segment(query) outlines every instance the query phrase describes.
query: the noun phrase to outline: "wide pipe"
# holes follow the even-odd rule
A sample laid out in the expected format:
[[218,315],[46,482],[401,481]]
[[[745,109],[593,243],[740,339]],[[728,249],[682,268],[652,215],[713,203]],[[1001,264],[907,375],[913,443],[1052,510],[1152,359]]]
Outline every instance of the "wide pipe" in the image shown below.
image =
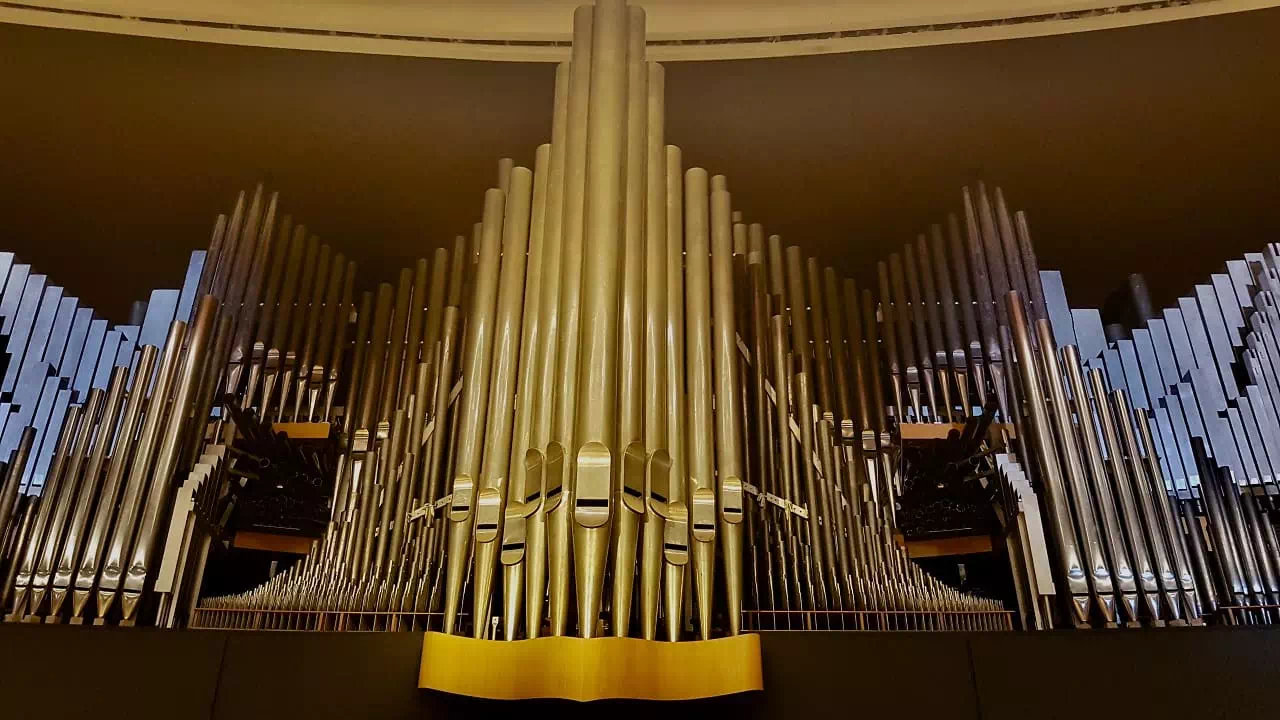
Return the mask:
[[616,637],[629,635],[639,527],[645,508],[645,470],[647,454],[643,439],[644,415],[644,310],[646,235],[648,76],[645,60],[645,14],[639,7],[629,7],[627,19],[625,173],[625,218],[623,224],[623,251],[617,361],[618,432],[615,450],[618,454],[611,493],[615,510],[612,525],[612,631]]

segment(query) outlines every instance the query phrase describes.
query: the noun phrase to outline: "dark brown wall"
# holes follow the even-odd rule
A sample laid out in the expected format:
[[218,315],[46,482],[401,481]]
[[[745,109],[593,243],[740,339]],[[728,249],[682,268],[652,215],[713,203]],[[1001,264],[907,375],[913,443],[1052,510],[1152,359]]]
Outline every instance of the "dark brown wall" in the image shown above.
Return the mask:
[[[867,277],[867,265],[959,205],[959,185],[981,177],[1004,186],[1013,204],[1028,210],[1044,266],[1063,268],[1075,304],[1098,303],[1133,270],[1147,271],[1158,302],[1166,302],[1226,259],[1280,235],[1277,125],[1280,109],[1280,11],[1272,10],[1118,30],[1015,41],[804,58],[667,65],[668,141],[684,146],[686,162],[728,174],[736,205],[786,238],[810,247],[855,276]],[[264,177],[281,192],[284,206],[361,261],[363,284],[393,278],[396,268],[471,227],[502,154],[530,164],[535,145],[549,138],[551,66],[462,62],[219,46],[0,25],[0,246],[18,252],[117,320],[151,287],[178,284],[187,251],[205,244],[215,210],[229,208],[236,190]]]

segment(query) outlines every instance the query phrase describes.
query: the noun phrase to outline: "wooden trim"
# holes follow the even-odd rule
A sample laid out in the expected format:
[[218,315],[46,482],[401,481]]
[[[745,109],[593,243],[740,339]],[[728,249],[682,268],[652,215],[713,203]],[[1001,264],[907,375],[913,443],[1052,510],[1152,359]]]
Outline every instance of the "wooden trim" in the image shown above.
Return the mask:
[[301,536],[276,534],[254,531],[236,531],[233,541],[233,547],[244,549],[284,552],[305,555],[310,552],[313,539]]

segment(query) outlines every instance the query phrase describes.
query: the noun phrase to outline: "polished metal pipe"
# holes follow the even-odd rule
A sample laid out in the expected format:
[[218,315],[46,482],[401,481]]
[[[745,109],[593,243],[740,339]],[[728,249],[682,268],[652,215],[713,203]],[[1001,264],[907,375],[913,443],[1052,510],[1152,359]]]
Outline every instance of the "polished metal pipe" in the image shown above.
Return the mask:
[[572,56],[570,61],[562,225],[562,252],[559,338],[554,421],[546,462],[548,515],[547,526],[550,629],[553,636],[566,635],[569,613],[573,515],[576,485],[577,425],[577,405],[579,397],[582,284],[583,275],[585,203],[588,151],[588,105],[592,82],[593,7],[581,6],[575,10]]
[[[552,145],[544,144],[536,149],[532,196],[532,214],[528,230],[528,258],[525,276],[514,425],[508,462],[509,472],[501,537],[500,561],[503,567],[502,595],[504,602],[502,624],[505,639],[514,640],[517,636],[524,599],[525,543],[529,515],[541,505],[541,452],[531,445],[535,407],[541,394],[535,390],[539,368],[535,361],[539,357],[540,345],[545,343],[539,305],[542,289],[548,177]],[[531,481],[537,488],[529,487]]]
[[[716,191],[711,196],[711,309],[714,322],[712,346],[713,350],[716,406],[715,419],[715,455],[717,464],[720,536],[723,540],[728,626],[728,634],[739,634],[743,600],[743,523],[744,508],[742,428],[743,421],[741,397],[743,387],[739,372],[736,318],[734,310],[733,251],[729,222],[730,198],[728,191]],[[703,635],[709,636],[710,628],[704,628]]]
[[[528,520],[526,535],[525,627],[527,637],[536,639],[542,632],[547,584],[547,512],[551,497],[545,453],[552,438],[556,393],[557,365],[561,328],[560,304],[561,294],[564,200],[570,69],[567,63],[561,63],[556,67],[552,135],[545,218],[543,234],[542,284],[537,305],[541,339],[536,356],[536,384],[544,391],[538,393],[532,419],[529,447],[541,456],[535,460],[540,477],[537,488],[528,488],[527,501],[536,506]],[[538,498],[531,497],[536,489]],[[562,494],[562,486],[555,488]]]
[[1071,514],[1076,520],[1084,560],[1088,562],[1089,584],[1105,623],[1113,626],[1116,621],[1116,613],[1112,572],[1107,562],[1093,505],[1081,452],[1066,395],[1054,338],[1047,319],[1034,321],[1034,328],[1040,351],[1040,366],[1048,392],[1051,416],[1057,432],[1057,440],[1062,452],[1065,474],[1065,485],[1071,505]]
[[1083,627],[1089,623],[1089,589],[1088,575],[1082,564],[1068,496],[1048,410],[1045,406],[1045,397],[1020,299],[1014,291],[1006,295],[1006,301],[1014,347],[1025,393],[1030,424],[1037,455],[1042,468],[1051,527],[1056,542],[1062,583],[1069,594],[1076,624]]
[[630,629],[640,523],[645,511],[645,479],[648,456],[644,442],[644,350],[647,167],[648,151],[648,74],[645,58],[645,14],[639,7],[628,7],[627,12],[625,168],[625,212],[622,224],[621,297],[618,320],[617,381],[618,423],[615,449],[617,466],[611,490],[614,515],[611,525],[611,628],[614,636],[626,637]]
[[680,638],[683,626],[686,573],[689,561],[689,518],[687,486],[688,462],[686,451],[686,390],[684,240],[684,175],[680,149],[667,144],[665,153],[666,318],[666,335],[669,348],[666,357],[668,423],[667,446],[669,465],[664,472],[657,455],[651,461],[649,504],[663,519],[663,602],[667,640],[674,641]]
[[489,382],[487,416],[483,430],[484,440],[471,525],[474,536],[473,609],[473,635],[479,639],[487,632],[493,580],[497,565],[510,466],[518,365],[520,357],[521,323],[529,235],[533,174],[527,167],[512,168],[509,181],[510,192],[502,225],[502,259],[497,284],[497,295],[492,334],[492,347],[489,373],[479,379]]
[[[474,284],[463,349],[463,392],[458,417],[460,425],[452,482],[452,496],[448,513],[447,571],[445,593],[445,633],[455,632],[465,572],[470,553],[476,482],[480,475],[486,415],[491,387],[490,377],[493,355],[494,331],[505,198],[500,190],[492,188],[485,193],[479,261],[475,269]],[[478,625],[483,619],[472,618]]]
[[170,414],[167,407],[171,389],[178,373],[181,350],[187,333],[187,324],[181,320],[171,324],[157,374],[148,401],[146,414],[137,443],[137,449],[130,468],[113,534],[98,583],[96,624],[103,624],[127,570],[125,558],[134,537],[139,514],[144,511],[143,500],[159,446],[163,424]]
[[148,575],[151,571],[160,516],[168,507],[183,437],[189,432],[203,433],[209,411],[209,407],[193,407],[194,396],[200,381],[200,374],[206,363],[215,323],[219,313],[217,299],[206,295],[200,301],[188,339],[185,360],[175,382],[174,398],[161,439],[154,472],[143,508],[133,552],[123,582],[121,601],[124,621],[132,621],[133,612],[146,584]]
[[667,256],[666,155],[664,148],[664,70],[658,63],[647,63],[646,208],[644,276],[644,443],[647,453],[640,572],[640,614],[641,636],[648,641],[657,639],[663,555],[664,518],[650,504],[655,467],[661,472],[669,471],[668,436],[669,414],[673,411],[668,404],[669,393],[668,356],[671,352],[667,331],[668,317]]

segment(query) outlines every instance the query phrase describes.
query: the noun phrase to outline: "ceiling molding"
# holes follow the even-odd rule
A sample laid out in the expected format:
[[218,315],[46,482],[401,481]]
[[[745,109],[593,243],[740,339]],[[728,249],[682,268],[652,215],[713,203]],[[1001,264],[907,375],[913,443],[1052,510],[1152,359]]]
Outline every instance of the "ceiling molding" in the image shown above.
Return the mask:
[[[209,0],[200,3],[129,0],[90,2],[0,2],[0,22],[211,43],[338,52],[496,61],[553,62],[568,58],[570,3],[556,2],[515,6],[500,2],[473,2],[460,12],[452,3],[337,2],[320,5],[264,2],[246,4],[229,0]],[[1280,6],[1280,0],[1160,0],[1140,3],[1052,2],[1045,0],[990,0],[959,16],[947,4],[928,0],[892,3],[810,2],[791,7],[781,16],[757,2],[678,3],[673,0],[649,1],[649,57],[658,61],[720,60],[824,54],[988,41],[1099,30]]]

